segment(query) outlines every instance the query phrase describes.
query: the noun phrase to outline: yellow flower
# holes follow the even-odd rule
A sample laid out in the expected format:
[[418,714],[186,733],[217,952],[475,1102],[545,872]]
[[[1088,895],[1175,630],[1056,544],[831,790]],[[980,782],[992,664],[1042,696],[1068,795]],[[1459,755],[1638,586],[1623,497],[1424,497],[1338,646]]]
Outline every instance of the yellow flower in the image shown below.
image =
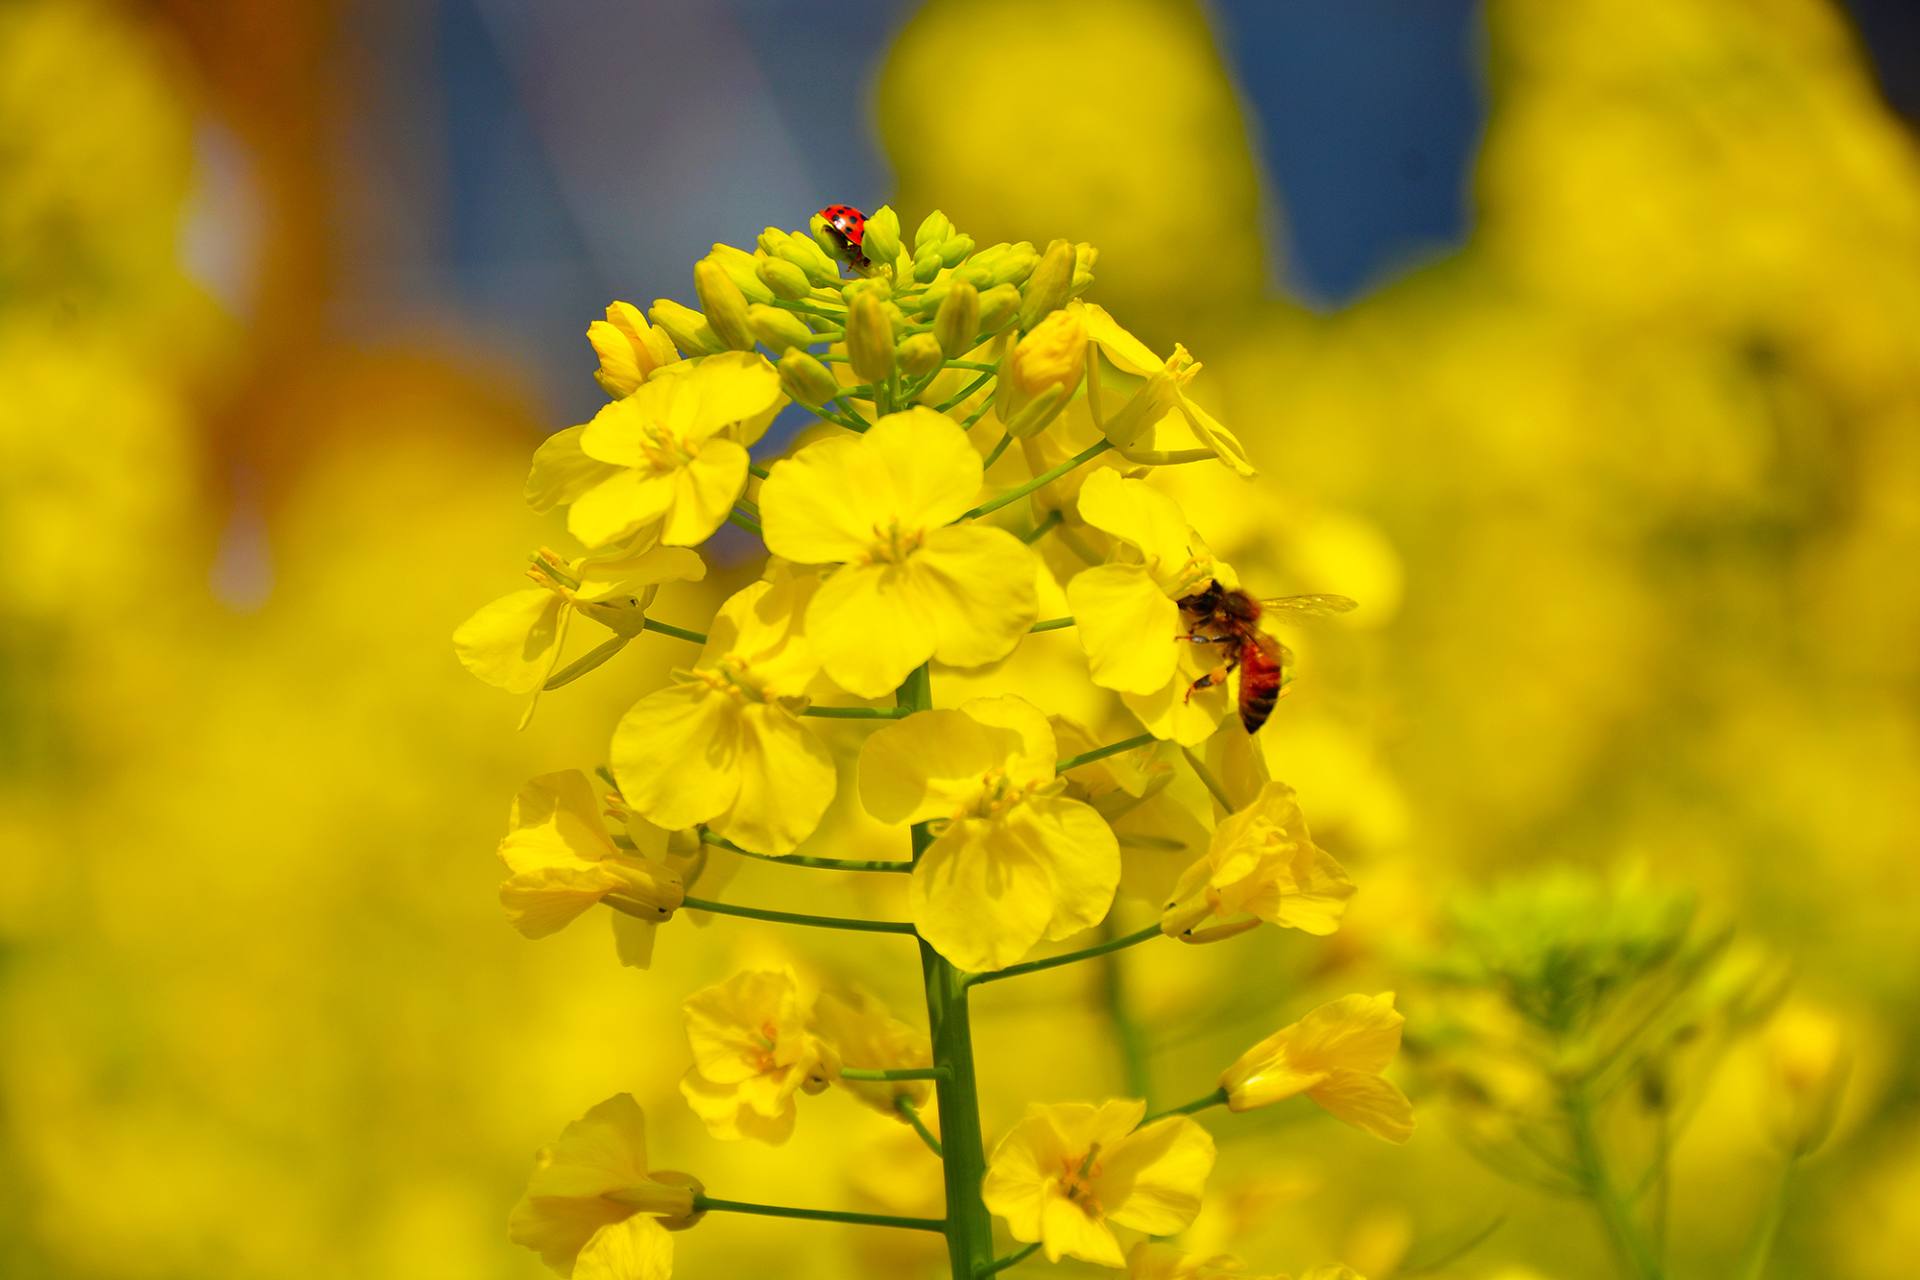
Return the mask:
[[1087,332],[1082,307],[1077,303],[1053,312],[1008,349],[997,386],[996,415],[1014,437],[1023,438],[1039,432],[1060,413],[1085,375]]
[[[1261,921],[1321,936],[1335,932],[1355,888],[1340,864],[1313,843],[1292,789],[1280,782],[1267,782],[1250,805],[1224,819],[1215,827],[1207,855],[1186,869],[1162,914],[1162,932],[1192,942],[1214,941],[1256,926]],[[1217,922],[1203,929],[1198,927],[1209,918]]]
[[[1202,368],[1180,344],[1164,362],[1098,305],[1083,304],[1087,335],[1112,370],[1097,369],[1089,379],[1089,395],[1102,430],[1123,455],[1136,462],[1156,464],[1193,460],[1211,454],[1243,478],[1256,474],[1240,442],[1227,429],[1187,396],[1185,389]],[[1114,405],[1111,391],[1101,392],[1103,381],[1114,389],[1123,386],[1137,388],[1124,404]]]
[[1390,1142],[1406,1142],[1413,1130],[1412,1107],[1402,1092],[1381,1075],[1399,1048],[1404,1017],[1394,1009],[1392,992],[1372,996],[1350,995],[1319,1007],[1253,1046],[1219,1077],[1226,1092],[1230,1109],[1237,1112],[1268,1105],[1303,1093],[1339,1119]]
[[1283,1276],[1248,1276],[1244,1262],[1230,1255],[1201,1256],[1184,1254],[1174,1246],[1156,1241],[1142,1241],[1134,1246],[1127,1255],[1128,1280],[1288,1280]]
[[795,1096],[801,1089],[814,1094],[826,1088],[836,1067],[828,1061],[824,1044],[807,1027],[808,1013],[791,972],[748,971],[691,995],[683,1005],[694,1065],[681,1080],[682,1095],[715,1136],[726,1139],[752,1138],[775,1145],[790,1137],[796,1113]]
[[[509,1218],[510,1241],[538,1252],[547,1265],[562,1274],[592,1275],[593,1269],[577,1270],[576,1258],[587,1264],[587,1251],[597,1252],[602,1276],[624,1275],[605,1266],[624,1257],[647,1259],[655,1269],[626,1272],[623,1278],[665,1276],[672,1252],[662,1227],[677,1229],[692,1224],[699,1182],[687,1174],[647,1169],[645,1115],[629,1093],[609,1098],[566,1127],[556,1142],[539,1150],[528,1186]],[[636,1218],[644,1225],[608,1236],[607,1229]]]
[[[881,1001],[866,991],[850,991],[844,995],[826,990],[816,999],[811,1027],[829,1048],[839,1068],[888,1069],[924,1067],[932,1065],[931,1042],[926,1033],[894,1017]],[[901,1118],[899,1103],[903,1098],[917,1107],[925,1106],[931,1093],[931,1083],[924,1080],[880,1081],[849,1080],[836,1075],[834,1082],[849,1090],[864,1103],[890,1116]]]
[[803,577],[749,585],[722,605],[693,669],[634,705],[618,723],[610,750],[611,766],[627,803],[647,820],[670,831],[704,825],[755,852],[787,854],[812,832],[832,799],[837,779],[829,751],[796,714],[819,667],[796,623],[818,581]]
[[601,901],[615,908],[613,916],[617,950],[623,963],[644,969],[650,964],[654,927],[672,917],[685,892],[677,870],[658,860],[617,848],[601,823],[593,790],[585,775],[576,770],[543,775],[527,783],[516,796],[498,853],[511,872],[499,895],[512,925],[528,938],[539,939],[558,931]]
[[624,301],[615,301],[607,306],[605,321],[592,321],[586,334],[601,363],[593,376],[608,395],[617,399],[632,393],[657,370],[679,360],[680,356],[665,331],[652,325],[638,308]]
[[887,695],[928,658],[960,667],[978,667],[1010,654],[1037,616],[1036,555],[1010,532],[976,523],[952,524],[977,502],[982,480],[982,459],[957,423],[929,409],[918,407],[884,417],[861,436],[838,436],[812,444],[773,466],[759,496],[767,546],[774,554],[802,564],[837,564],[809,608],[806,630],[830,678],[848,691],[865,698]]
[[935,837],[913,868],[909,894],[910,916],[924,939],[957,967],[978,972],[1003,968],[1024,956],[1042,937],[1055,941],[1090,927],[1106,915],[1118,881],[1121,861],[1114,835],[1093,807],[1061,795],[1064,784],[1055,777],[1056,746],[1052,731],[1041,711],[1016,696],[974,699],[956,710],[923,711],[871,735],[861,752],[859,774],[863,807],[882,822],[933,822]]
[[666,367],[632,393],[602,408],[589,423],[554,434],[536,453],[527,484],[528,499],[538,510],[569,502],[568,531],[592,548],[623,538],[638,548],[661,542],[681,547],[702,542],[722,524],[747,480],[748,446],[778,409],[782,394],[777,373],[760,355],[727,352]]
[[988,1210],[1005,1219],[1014,1240],[1041,1243],[1049,1262],[1066,1255],[1115,1268],[1126,1265],[1112,1226],[1128,1227],[1156,1236],[1182,1231],[1199,1212],[1203,1187],[1216,1157],[1211,1135],[1188,1116],[1171,1116],[1138,1128],[1146,1107],[1141,1100],[1114,1100],[1101,1104],[1030,1104],[1023,1119],[997,1144],[981,1191]]
[[671,1236],[659,1223],[648,1217],[636,1215],[623,1221],[600,1228],[581,1250],[571,1271],[573,1280],[668,1280],[671,1274],[673,1248]]
[[1763,1037],[1774,1088],[1774,1129],[1783,1147],[1795,1157],[1808,1155],[1820,1147],[1834,1128],[1851,1063],[1842,1027],[1832,1014],[1811,1005],[1796,1003],[1783,1008],[1769,1024]]
[[482,607],[456,630],[452,639],[460,662],[477,677],[510,693],[537,692],[557,667],[572,612],[579,612],[619,635],[637,635],[660,583],[701,580],[706,568],[697,553],[684,548],[654,548],[634,554],[582,558],[563,563],[554,552],[543,551],[528,573],[541,587],[509,594]]
[[1177,602],[1216,581],[1230,588],[1239,584],[1230,567],[1216,560],[1172,499],[1144,482],[1105,469],[1088,476],[1077,499],[1082,519],[1112,536],[1117,543],[1112,562],[1082,571],[1065,588],[1094,683],[1117,692],[1150,733],[1193,746],[1212,736],[1231,706],[1226,682],[1190,694],[1194,681],[1222,660],[1221,646],[1191,643]]

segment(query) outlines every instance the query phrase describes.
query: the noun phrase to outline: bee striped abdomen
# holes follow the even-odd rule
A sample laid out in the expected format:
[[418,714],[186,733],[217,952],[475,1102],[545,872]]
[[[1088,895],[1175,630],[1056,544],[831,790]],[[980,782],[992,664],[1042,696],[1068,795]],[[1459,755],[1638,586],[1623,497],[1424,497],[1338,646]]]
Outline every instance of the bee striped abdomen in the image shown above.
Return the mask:
[[1246,733],[1255,734],[1267,720],[1278,700],[1282,686],[1282,671],[1280,663],[1259,644],[1250,642],[1241,646],[1238,663],[1241,681],[1239,693],[1239,713]]

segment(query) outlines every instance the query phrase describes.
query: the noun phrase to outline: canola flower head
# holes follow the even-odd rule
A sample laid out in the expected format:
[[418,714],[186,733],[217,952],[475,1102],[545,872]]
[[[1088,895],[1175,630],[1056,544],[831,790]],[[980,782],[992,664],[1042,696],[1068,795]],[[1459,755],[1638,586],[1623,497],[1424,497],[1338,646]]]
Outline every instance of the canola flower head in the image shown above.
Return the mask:
[[867,811],[884,822],[932,822],[933,839],[913,866],[908,915],[924,938],[957,966],[980,973],[1019,962],[1041,939],[1060,940],[1091,926],[1106,915],[1120,877],[1118,841],[1094,807],[1064,795],[1055,775],[1055,740],[1043,712],[1021,698],[1004,696],[971,700],[957,709],[920,712],[871,735],[860,756],[861,797]]
[[1004,1220],[1014,1240],[1040,1243],[1049,1262],[1068,1256],[1115,1268],[1127,1266],[1114,1227],[1130,1228],[1151,1235],[1169,1235],[1185,1229],[1199,1212],[1203,1188],[1215,1162],[1215,1144],[1205,1129],[1187,1116],[1172,1116],[1141,1126],[1146,1104],[1135,1098],[1100,1103],[1033,1104],[993,1150],[982,1192],[989,1211]]
[[791,972],[749,971],[692,994],[683,1005],[693,1064],[681,1082],[681,1094],[714,1136],[728,1140],[748,1138],[772,1144],[784,1143],[792,1133],[797,1112],[796,1096],[800,1091],[819,1092],[828,1085],[835,1069],[825,1043],[809,1029],[809,1009]]
[[1250,805],[1222,820],[1214,830],[1206,856],[1189,867],[1176,884],[1160,918],[1163,932],[1190,942],[1215,941],[1264,922],[1317,935],[1332,934],[1338,927],[1355,887],[1339,863],[1313,843],[1293,790],[1281,782],[1266,782]]
[[1251,1110],[1303,1094],[1344,1122],[1390,1142],[1406,1142],[1413,1130],[1413,1111],[1405,1095],[1382,1075],[1400,1047],[1404,1018],[1395,1008],[1392,992],[1373,996],[1351,995],[1321,1006],[1253,1046],[1223,1072],[1220,1081],[1233,1111]]

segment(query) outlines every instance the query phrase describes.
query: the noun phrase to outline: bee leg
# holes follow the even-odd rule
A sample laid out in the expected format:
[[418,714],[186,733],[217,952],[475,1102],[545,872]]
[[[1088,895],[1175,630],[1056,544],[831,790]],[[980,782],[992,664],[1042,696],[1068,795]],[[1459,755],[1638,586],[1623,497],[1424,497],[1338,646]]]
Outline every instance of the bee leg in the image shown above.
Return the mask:
[[1190,701],[1195,692],[1224,683],[1230,672],[1230,666],[1223,664],[1201,675],[1189,687],[1182,701]]

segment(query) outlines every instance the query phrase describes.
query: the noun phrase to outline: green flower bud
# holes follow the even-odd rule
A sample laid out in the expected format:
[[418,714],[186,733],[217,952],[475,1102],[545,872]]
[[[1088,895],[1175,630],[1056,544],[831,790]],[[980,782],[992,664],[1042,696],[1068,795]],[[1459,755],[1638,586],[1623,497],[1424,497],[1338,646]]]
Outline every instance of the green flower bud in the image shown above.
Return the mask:
[[679,350],[689,355],[715,354],[728,349],[716,334],[702,313],[670,299],[656,299],[649,308],[648,315],[652,323],[664,330]]
[[893,324],[882,301],[871,290],[855,294],[850,303],[846,335],[846,345],[851,365],[856,374],[868,383],[876,385],[887,382],[896,367]]
[[958,358],[975,345],[980,328],[982,308],[981,296],[975,287],[964,282],[956,282],[947,292],[935,315],[933,335],[946,358]]
[[726,347],[735,350],[750,350],[755,342],[748,323],[746,298],[721,266],[709,258],[696,263],[694,269],[695,288],[706,311],[707,320],[713,332]]
[[913,260],[912,275],[916,282],[924,284],[934,280],[942,268],[940,252],[938,245],[931,245],[922,248],[917,251]]
[[1095,278],[1093,268],[1098,256],[1098,250],[1090,244],[1083,242],[1075,245],[1075,258],[1071,286],[1071,293],[1075,298],[1083,295],[1091,286]]
[[1017,288],[1010,284],[1002,284],[986,290],[980,294],[980,332],[986,334],[996,333],[1007,326],[1018,312],[1021,304],[1021,296]]
[[943,266],[952,267],[963,261],[973,252],[975,243],[972,237],[962,234],[949,239],[942,245],[941,258]]
[[1060,308],[1069,300],[1076,254],[1072,244],[1062,239],[1056,239],[1050,243],[1045,254],[1026,282],[1020,314],[1020,327],[1023,331],[1031,329],[1052,312]]
[[897,213],[889,206],[883,206],[866,218],[861,248],[868,260],[876,267],[894,268],[901,251],[900,226]]
[[758,259],[754,255],[733,246],[715,243],[707,257],[719,265],[750,302],[767,302],[771,300],[771,291],[757,274]]
[[932,333],[920,333],[908,337],[899,344],[898,356],[902,370],[915,377],[931,373],[944,363],[941,345]]
[[953,234],[954,229],[950,219],[942,211],[936,210],[926,216],[916,230],[914,237],[914,244],[917,258],[920,251],[931,246],[937,248]]
[[777,369],[783,389],[794,401],[813,407],[818,407],[838,395],[841,389],[832,372],[820,360],[801,348],[793,347],[778,360]]
[[861,296],[870,296],[884,302],[892,299],[892,287],[885,277],[874,276],[857,278],[841,282],[841,295],[850,307],[854,299]]
[[776,257],[767,257],[759,260],[756,269],[758,276],[768,287],[775,297],[791,301],[800,300],[809,296],[812,286],[804,271],[789,261]]
[[799,268],[814,286],[836,287],[842,279],[837,261],[830,252],[824,252],[814,240],[802,236],[781,232],[781,239],[768,249],[774,256]]
[[748,306],[747,315],[751,332],[757,340],[775,352],[782,352],[791,347],[803,347],[815,340],[814,334],[802,320],[791,311],[767,305],[755,303]]

